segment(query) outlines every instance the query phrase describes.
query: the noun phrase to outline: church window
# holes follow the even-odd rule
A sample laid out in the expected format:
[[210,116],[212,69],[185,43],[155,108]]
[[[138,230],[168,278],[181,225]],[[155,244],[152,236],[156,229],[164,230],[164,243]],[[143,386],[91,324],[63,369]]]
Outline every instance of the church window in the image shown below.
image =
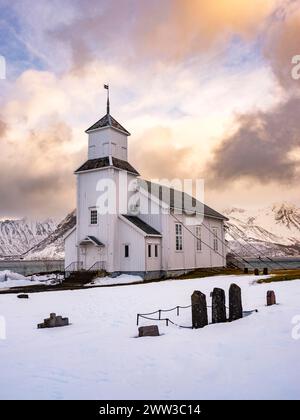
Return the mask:
[[197,251],[201,251],[202,249],[201,231],[201,227],[202,226],[198,225],[195,227],[196,239],[197,237],[196,242],[196,249]]
[[183,235],[182,224],[177,223],[175,224],[176,242],[176,251],[182,251],[183,249]]
[[214,251],[218,252],[218,229],[216,228],[211,229],[213,230],[213,247]]
[[97,225],[98,223],[98,214],[97,210],[93,209],[90,212],[90,224],[93,225]]
[[127,244],[125,244],[124,249],[124,256],[125,258],[129,258],[129,245]]

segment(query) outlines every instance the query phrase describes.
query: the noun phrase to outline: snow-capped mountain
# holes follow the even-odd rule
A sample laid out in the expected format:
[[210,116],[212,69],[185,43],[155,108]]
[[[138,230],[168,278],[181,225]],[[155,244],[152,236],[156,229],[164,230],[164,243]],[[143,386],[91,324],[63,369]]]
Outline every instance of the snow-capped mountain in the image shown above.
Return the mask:
[[66,216],[66,217],[56,228],[54,231],[49,234],[46,238],[36,245],[26,253],[22,256],[26,259],[36,260],[41,259],[64,259],[64,236],[76,223],[76,214],[75,210]]
[[64,249],[63,238],[66,232],[74,226],[76,222],[75,210],[67,215],[65,219],[57,225],[54,220],[50,219],[43,222],[36,222],[25,219],[17,220],[10,220],[0,221],[0,258],[8,258],[40,259],[64,259]]
[[[249,257],[259,257],[261,252],[271,257],[294,256],[300,256],[300,208],[288,203],[278,203],[269,207],[258,210],[247,210],[239,208],[227,208],[222,213],[228,217],[226,238],[228,242],[228,251],[233,250],[241,255]],[[6,256],[14,256],[29,259],[64,259],[64,253],[63,238],[66,232],[76,224],[76,214],[74,209],[58,226],[53,219],[49,219],[44,222],[33,222],[25,219],[0,221],[0,258]]]
[[25,219],[13,220],[6,220],[0,221],[0,257],[15,255],[20,255],[46,238],[56,229],[56,224],[54,220],[50,219],[41,222],[29,220],[24,218]]
[[229,251],[232,249],[245,256],[255,256],[255,250],[253,246],[270,256],[287,256],[300,255],[300,209],[294,205],[287,203],[278,203],[269,207],[258,210],[247,210],[239,208],[228,208],[222,212],[230,219],[227,223],[228,227],[227,239],[229,242]]

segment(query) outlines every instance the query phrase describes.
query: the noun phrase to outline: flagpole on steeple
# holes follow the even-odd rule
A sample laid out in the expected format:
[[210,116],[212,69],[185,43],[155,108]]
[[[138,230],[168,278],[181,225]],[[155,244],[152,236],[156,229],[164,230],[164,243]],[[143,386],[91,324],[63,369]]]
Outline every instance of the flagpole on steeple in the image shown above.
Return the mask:
[[104,89],[108,90],[107,91],[107,115],[110,115],[110,105],[109,90],[109,86],[108,84],[104,84]]

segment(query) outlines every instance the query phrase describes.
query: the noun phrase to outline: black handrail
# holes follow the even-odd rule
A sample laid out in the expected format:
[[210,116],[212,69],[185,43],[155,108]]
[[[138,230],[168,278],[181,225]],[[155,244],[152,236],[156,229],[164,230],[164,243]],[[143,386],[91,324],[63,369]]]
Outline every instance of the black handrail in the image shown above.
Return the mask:
[[66,279],[70,277],[71,273],[79,271],[84,271],[83,266],[83,262],[79,261],[74,261],[76,262],[73,262],[66,267],[64,271],[64,278]]
[[88,270],[89,271],[105,271],[105,261],[98,261],[94,263]]

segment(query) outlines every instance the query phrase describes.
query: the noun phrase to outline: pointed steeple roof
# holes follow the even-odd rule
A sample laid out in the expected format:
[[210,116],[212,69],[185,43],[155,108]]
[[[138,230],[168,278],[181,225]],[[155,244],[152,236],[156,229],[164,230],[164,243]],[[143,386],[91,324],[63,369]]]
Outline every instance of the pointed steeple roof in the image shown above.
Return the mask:
[[104,116],[89,128],[85,131],[88,133],[91,131],[107,127],[110,127],[122,132],[128,136],[132,135],[119,123],[108,113]]
[[130,133],[119,123],[110,115],[110,101],[109,90],[109,86],[108,84],[104,84],[104,89],[107,90],[107,112],[105,116],[104,116],[89,128],[86,131],[87,134],[91,131],[107,127],[110,127],[122,132],[128,136],[130,136]]

